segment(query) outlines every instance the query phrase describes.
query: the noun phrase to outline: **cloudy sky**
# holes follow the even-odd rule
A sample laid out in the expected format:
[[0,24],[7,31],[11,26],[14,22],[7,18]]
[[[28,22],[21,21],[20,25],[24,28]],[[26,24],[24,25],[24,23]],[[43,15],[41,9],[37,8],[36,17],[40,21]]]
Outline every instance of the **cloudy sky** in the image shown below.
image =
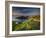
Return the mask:
[[40,10],[40,8],[36,8],[26,7],[12,7],[13,13],[17,13],[26,14],[30,14],[34,13],[33,16],[35,14],[39,14]]
[[[13,15],[36,15],[40,15],[40,8],[36,8],[28,7],[12,7],[12,11]],[[12,17],[15,18],[14,16]]]

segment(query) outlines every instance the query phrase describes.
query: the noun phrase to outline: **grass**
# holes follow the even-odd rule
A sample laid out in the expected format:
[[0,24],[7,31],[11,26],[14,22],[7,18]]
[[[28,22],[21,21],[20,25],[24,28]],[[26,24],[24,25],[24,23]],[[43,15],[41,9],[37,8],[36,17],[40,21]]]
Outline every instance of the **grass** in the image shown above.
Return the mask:
[[27,18],[29,19],[23,22],[18,23],[20,24],[16,24],[16,21],[12,21],[12,31],[18,31],[29,30],[40,30],[40,16],[32,16],[31,18]]

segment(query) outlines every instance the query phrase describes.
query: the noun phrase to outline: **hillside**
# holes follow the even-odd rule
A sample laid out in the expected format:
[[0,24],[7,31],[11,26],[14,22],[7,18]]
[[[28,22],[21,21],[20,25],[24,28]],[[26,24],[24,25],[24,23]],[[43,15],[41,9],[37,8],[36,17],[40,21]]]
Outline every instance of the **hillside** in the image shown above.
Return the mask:
[[33,16],[31,17],[27,17],[29,18],[25,21],[21,22],[18,24],[16,24],[16,21],[12,21],[12,31],[16,31],[27,30],[39,30],[40,28],[40,16]]

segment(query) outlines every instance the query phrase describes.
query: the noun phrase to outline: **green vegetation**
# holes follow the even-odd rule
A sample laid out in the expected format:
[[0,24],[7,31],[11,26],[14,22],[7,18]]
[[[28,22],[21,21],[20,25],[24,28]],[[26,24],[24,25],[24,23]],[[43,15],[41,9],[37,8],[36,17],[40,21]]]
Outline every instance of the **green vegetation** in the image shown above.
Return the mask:
[[20,24],[15,24],[16,21],[12,21],[12,31],[16,31],[27,30],[40,30],[40,16],[31,16],[33,17],[29,17],[28,20],[27,20],[23,22],[18,23]]

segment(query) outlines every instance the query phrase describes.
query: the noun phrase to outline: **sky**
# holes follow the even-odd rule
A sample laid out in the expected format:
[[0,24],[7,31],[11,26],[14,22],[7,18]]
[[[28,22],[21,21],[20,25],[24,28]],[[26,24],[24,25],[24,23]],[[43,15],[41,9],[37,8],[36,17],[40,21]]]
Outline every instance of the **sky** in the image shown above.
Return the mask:
[[13,12],[21,13],[25,13],[23,14],[27,13],[38,12],[40,11],[40,8],[36,8],[28,7],[12,7]]
[[[30,15],[40,15],[40,8],[36,8],[28,7],[12,7],[12,13],[15,15],[25,15],[29,16]],[[15,17],[16,16],[13,16],[13,20]]]

